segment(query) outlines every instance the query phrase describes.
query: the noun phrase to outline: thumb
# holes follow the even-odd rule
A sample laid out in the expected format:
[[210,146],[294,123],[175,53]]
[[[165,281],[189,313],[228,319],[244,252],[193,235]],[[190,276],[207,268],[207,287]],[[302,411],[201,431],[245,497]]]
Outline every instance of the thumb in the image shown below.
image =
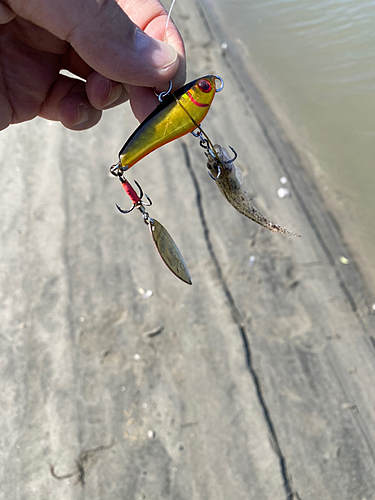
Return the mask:
[[[176,49],[168,44],[149,36],[134,24],[115,0],[5,0],[11,9],[22,17],[47,30],[59,38],[68,42],[86,63],[99,73],[108,78],[120,82],[140,86],[158,86],[171,79],[178,70],[179,58]],[[147,24],[153,14],[152,9],[153,2],[144,2],[136,7],[135,1],[132,9],[138,9],[137,18],[143,19],[143,25]],[[133,3],[131,0],[126,3],[130,8]]]
[[[92,67],[98,72],[110,79],[137,86],[157,86],[164,83],[173,77],[179,67],[179,60],[177,52],[173,46],[149,36],[132,22],[115,0],[105,2],[98,12],[87,13],[84,20],[72,31],[68,34],[67,39],[79,55]],[[92,9],[96,11],[97,2],[87,2]],[[147,11],[147,2],[142,8]]]

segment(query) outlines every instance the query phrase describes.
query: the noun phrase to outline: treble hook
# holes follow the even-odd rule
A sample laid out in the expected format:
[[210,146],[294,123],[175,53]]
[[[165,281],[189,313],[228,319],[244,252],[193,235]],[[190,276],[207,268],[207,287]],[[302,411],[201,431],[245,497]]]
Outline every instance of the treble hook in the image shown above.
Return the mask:
[[[147,194],[143,192],[142,188],[138,182],[134,181],[137,186],[139,190],[139,196],[135,191],[127,180],[123,175],[119,175],[120,182],[121,182],[126,192],[130,198],[133,202],[133,206],[128,210],[123,210],[116,202],[116,206],[119,211],[124,214],[130,213],[135,208],[141,209],[141,212],[146,213],[144,207],[152,206],[152,202]],[[146,203],[142,201],[144,195],[149,203]]]
[[207,170],[208,173],[212,180],[217,181],[219,178],[221,174],[221,168],[219,162],[218,165],[218,174],[215,178],[211,173],[210,170]]
[[228,163],[232,163],[236,160],[237,160],[238,155],[236,150],[233,148],[231,147],[233,146],[228,146],[229,150],[230,148],[234,154],[234,157],[230,160],[220,162],[225,164],[223,165],[226,165]]
[[217,162],[217,156],[212,149],[208,147],[207,150],[206,155],[210,154],[216,161],[218,170],[218,174],[215,178],[211,173],[208,169],[208,173],[211,178],[216,182],[219,178],[221,174],[222,170],[220,164],[224,165],[232,163],[236,160],[238,156],[236,151],[230,146],[228,146],[232,151],[234,153],[234,157],[232,159],[225,161],[221,160]]

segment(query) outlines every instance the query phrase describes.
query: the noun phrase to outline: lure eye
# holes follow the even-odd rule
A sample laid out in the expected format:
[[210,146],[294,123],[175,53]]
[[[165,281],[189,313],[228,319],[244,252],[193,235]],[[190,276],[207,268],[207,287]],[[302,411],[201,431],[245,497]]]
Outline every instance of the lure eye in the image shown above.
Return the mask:
[[198,84],[199,88],[205,93],[207,93],[211,91],[212,90],[212,86],[210,82],[207,80],[203,79],[198,82]]

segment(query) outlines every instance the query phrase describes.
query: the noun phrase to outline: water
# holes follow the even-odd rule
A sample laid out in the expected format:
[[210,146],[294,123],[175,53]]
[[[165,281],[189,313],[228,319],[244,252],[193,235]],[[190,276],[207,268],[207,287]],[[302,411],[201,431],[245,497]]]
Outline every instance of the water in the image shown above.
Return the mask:
[[329,198],[334,201],[334,213],[342,228],[344,237],[354,252],[370,287],[375,291],[375,226],[374,222],[375,202],[375,2],[360,0],[277,0],[262,1],[256,0],[215,0],[216,4],[225,17],[232,21],[226,25],[232,36],[241,40],[248,58],[260,74],[299,136],[301,143],[309,152],[323,173],[324,185],[328,187]]

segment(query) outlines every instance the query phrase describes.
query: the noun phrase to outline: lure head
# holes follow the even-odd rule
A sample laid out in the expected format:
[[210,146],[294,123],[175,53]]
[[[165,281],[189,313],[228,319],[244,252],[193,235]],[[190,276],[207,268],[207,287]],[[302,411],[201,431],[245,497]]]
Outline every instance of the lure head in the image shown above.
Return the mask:
[[197,106],[203,108],[209,108],[217,91],[216,86],[216,81],[217,77],[213,75],[207,75],[209,76],[202,77],[194,81],[191,86],[186,92],[191,101]]

